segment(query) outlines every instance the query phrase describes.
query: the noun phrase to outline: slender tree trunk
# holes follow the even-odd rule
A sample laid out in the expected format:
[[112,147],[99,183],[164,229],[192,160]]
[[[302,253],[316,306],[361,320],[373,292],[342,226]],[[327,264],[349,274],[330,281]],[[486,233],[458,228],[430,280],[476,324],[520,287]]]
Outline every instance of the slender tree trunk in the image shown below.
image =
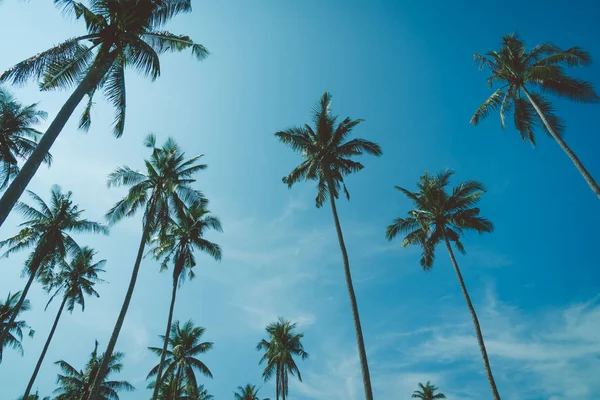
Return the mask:
[[276,400],[279,400],[279,398],[281,390],[280,372],[280,368],[279,365],[277,365],[276,370]]
[[1,226],[46,157],[50,149],[77,106],[83,98],[91,89],[95,88],[113,64],[117,54],[109,52],[108,49],[100,49],[96,60],[80,83],[65,103],[40,140],[35,149],[29,157],[14,180],[13,180],[0,199],[0,226]]
[[178,397],[179,393],[180,383],[182,370],[182,366],[180,364],[177,371],[175,384],[173,390],[173,397],[176,398]]
[[575,165],[578,170],[595,194],[600,200],[600,187],[573,151],[569,147],[559,134],[557,134],[549,123],[544,114],[525,87],[522,87],[529,101],[534,108],[550,134]]
[[8,322],[5,327],[0,336],[0,355],[4,347],[4,343],[7,337],[10,332],[10,329],[17,317],[30,288],[34,280],[37,273],[37,266],[31,274],[27,282],[16,306]]
[[357,302],[353,286],[348,257],[338,216],[334,195],[334,187],[332,179],[328,175],[327,180],[328,180],[329,196],[335,225],[343,260],[347,289],[349,294],[356,336],[358,350],[361,367],[365,397],[366,400],[373,400],[370,376],[366,353],[362,331]]
[[489,361],[480,326],[476,313],[471,301],[456,260],[453,253],[449,240],[445,237],[444,237],[446,245],[448,251],[454,268],[460,285],[471,315],[475,329],[476,335],[481,353],[487,377],[493,396],[494,400],[500,400],[500,396],[498,392]]
[[65,296],[60,306],[54,322],[41,354],[36,365],[33,373],[23,396],[23,400],[27,400],[32,388],[36,378],[45,356],[58,324],[60,318],[67,300],[67,297]]
[[171,327],[174,308],[176,298],[178,278],[177,280],[174,276],[173,281],[173,285],[171,301],[168,318],[166,331],[160,360],[158,372],[157,373],[156,382],[152,398],[154,400],[156,400],[158,396],[160,384],[162,379],[162,372],[166,356],[167,346],[168,348],[170,329]]
[[280,374],[281,378],[281,384],[280,384],[282,396],[282,400],[284,400],[286,399],[287,389],[286,381],[285,377],[286,373],[284,368]]
[[[98,400],[99,392],[102,381],[102,371],[105,371],[111,358],[129,307],[137,279],[145,247],[150,230],[150,224],[147,220],[144,224],[142,236],[127,292],[119,315],[100,366],[96,377],[92,386],[88,400]],[[148,218],[152,218],[155,208],[155,202],[151,199],[152,203],[148,213]]]

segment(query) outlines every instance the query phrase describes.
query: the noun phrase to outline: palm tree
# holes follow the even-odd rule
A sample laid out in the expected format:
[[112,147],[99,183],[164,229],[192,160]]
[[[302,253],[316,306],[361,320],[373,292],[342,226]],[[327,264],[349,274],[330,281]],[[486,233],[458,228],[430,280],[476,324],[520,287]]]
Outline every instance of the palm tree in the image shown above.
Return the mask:
[[19,397],[18,400],[24,400],[22,399],[33,400],[41,400],[39,399],[46,400],[50,400],[50,396],[46,396],[42,398],[39,395],[37,391],[35,394],[30,395],[27,397]]
[[460,253],[465,254],[465,249],[460,240],[464,231],[475,231],[481,234],[493,231],[493,224],[479,215],[481,209],[474,207],[479,203],[481,195],[486,191],[479,181],[465,181],[454,188],[450,194],[446,189],[453,172],[446,169],[434,177],[426,172],[418,181],[418,192],[411,192],[401,187],[395,187],[414,202],[415,209],[409,211],[407,218],[397,218],[387,228],[386,235],[389,241],[400,234],[405,235],[401,246],[420,245],[422,249],[421,266],[427,272],[433,267],[435,246],[442,242],[445,243],[462,291],[468,306],[473,322],[485,369],[494,399],[500,400],[488,358],[479,322],[465,285],[451,246],[451,242]]
[[303,345],[301,341],[304,335],[295,333],[296,324],[281,318],[270,324],[265,328],[269,336],[269,340],[263,339],[257,344],[257,350],[264,350],[265,352],[259,363],[267,362],[262,375],[264,380],[268,382],[275,374],[276,382],[276,399],[279,400],[279,395],[284,400],[288,394],[288,374],[296,376],[301,383],[302,381],[301,375],[293,357],[298,356],[303,360],[308,357],[308,353],[304,351]]
[[48,292],[54,290],[54,293],[46,305],[46,309],[50,303],[58,294],[63,293],[63,299],[57,313],[55,320],[24,394],[22,398],[28,398],[46,353],[54,334],[65,305],[68,311],[72,314],[76,304],[80,305],[83,313],[85,306],[85,295],[100,297],[94,288],[96,283],[103,282],[98,277],[98,273],[105,272],[102,268],[106,261],[105,259],[93,264],[93,258],[97,252],[88,247],[82,247],[81,252],[74,257],[71,263],[61,262],[61,269],[55,278],[52,279],[47,288]]
[[107,99],[117,109],[114,124],[114,133],[118,138],[124,132],[126,105],[125,82],[125,68],[131,67],[154,80],[161,74],[159,55],[169,52],[179,52],[189,49],[198,60],[203,60],[209,53],[202,45],[194,43],[188,36],[174,34],[163,30],[164,25],[177,15],[191,12],[191,0],[89,0],[89,7],[72,0],[53,0],[67,14],[74,14],[77,19],[82,19],[86,26],[87,34],[69,39],[45,51],[19,63],[0,75],[0,83],[7,81],[17,84],[22,84],[31,78],[38,80],[42,90],[76,87],[50,125],[37,146],[15,179],[0,200],[0,227],[27,186],[75,109],[84,97],[88,95],[88,102],[79,124],[82,129],[88,129],[90,125],[90,113],[95,92],[102,89]]
[[[234,400],[261,400],[258,396],[258,388],[254,385],[248,384],[243,387],[238,385],[237,391],[234,395]],[[269,399],[262,399],[267,400]]]
[[208,393],[208,390],[203,387],[205,386],[201,384],[195,389],[197,390],[189,390],[189,392],[193,392],[193,394],[188,395],[185,400],[213,400],[214,396]]
[[[38,277],[42,280],[51,273],[54,266],[69,254],[75,254],[81,250],[69,233],[90,232],[108,234],[108,228],[100,223],[90,221],[82,218],[83,211],[71,200],[72,192],[63,193],[60,187],[53,186],[51,192],[51,202],[50,207],[37,195],[29,190],[30,195],[37,205],[39,210],[22,202],[17,203],[17,210],[28,220],[19,225],[24,228],[16,235],[0,243],[0,248],[9,247],[4,255],[7,257],[17,251],[32,247],[34,248],[26,263],[25,273],[29,275],[29,279],[15,308],[8,324],[9,327],[16,318],[34,279]],[[0,349],[8,333],[4,328],[0,337]]]
[[[108,180],[108,186],[130,186],[128,194],[113,207],[106,215],[112,225],[126,217],[132,217],[140,208],[144,208],[142,234],[140,243],[127,292],[105,354],[110,357],[118,339],[134,290],[146,244],[153,233],[159,232],[161,237],[165,236],[172,212],[172,207],[181,207],[185,204],[192,204],[199,203],[203,197],[201,193],[190,186],[195,180],[191,178],[195,173],[206,168],[206,164],[197,164],[200,155],[186,160],[185,155],[179,148],[173,139],[169,138],[161,148],[156,148],[156,139],[154,135],[149,135],[145,140],[145,146],[153,149],[149,160],[145,160],[146,173],[135,171],[127,166],[120,167],[110,174]],[[90,397],[90,400],[95,400],[97,385]],[[105,369],[107,360],[102,362]]]
[[[17,292],[13,294],[9,292],[7,297],[3,304],[0,300],[0,331],[8,331],[2,347],[0,347],[0,361],[2,361],[3,347],[9,346],[17,350],[23,356],[23,348],[21,343],[23,336],[23,331],[27,329],[29,337],[33,337],[35,332],[24,320],[16,321],[8,322],[12,317],[21,296],[21,292]],[[30,303],[28,299],[22,302],[17,314],[17,315],[30,309]]]
[[118,392],[123,391],[132,391],[135,389],[128,381],[108,381],[110,375],[121,371],[124,354],[118,351],[112,355],[106,369],[99,369],[99,365],[104,356],[97,353],[98,343],[96,340],[94,351],[90,354],[90,359],[83,370],[78,370],[63,360],[57,361],[56,363],[63,373],[58,375],[58,380],[59,388],[54,391],[55,396],[53,400],[81,400],[86,398],[90,392],[93,380],[98,375],[98,371],[105,371],[99,376],[101,383],[98,400],[119,400]]
[[[213,348],[213,342],[200,342],[206,328],[194,326],[193,322],[189,320],[181,327],[178,320],[172,324],[168,341],[170,349],[166,351],[166,358],[164,362],[166,368],[162,379],[175,380],[171,384],[174,388],[178,388],[185,383],[185,388],[193,388],[191,391],[198,387],[195,371],[199,371],[207,377],[212,378],[212,373],[204,363],[197,358],[198,355],[203,354]],[[147,379],[157,375],[160,364],[157,364],[148,374]],[[164,353],[161,348],[153,347],[148,347],[152,352],[159,356]],[[151,383],[149,387],[154,387],[157,383]],[[164,335],[159,336],[164,342]]]
[[363,170],[363,165],[349,158],[367,153],[377,156],[382,154],[380,146],[372,142],[362,139],[347,140],[354,127],[364,120],[360,119],[354,120],[347,118],[335,126],[337,117],[332,115],[330,111],[331,95],[325,92],[314,112],[313,121],[315,125],[314,129],[307,124],[301,127],[294,127],[275,134],[283,143],[302,155],[304,161],[282,180],[290,187],[300,180],[317,180],[317,190],[316,205],[319,209],[329,197],[338,238],[342,255],[347,288],[349,294],[356,336],[366,400],[373,400],[370,376],[358,308],[351,275],[348,257],[339,220],[335,201],[339,196],[339,192],[342,187],[349,201],[349,194],[344,181],[344,176]]
[[[14,178],[20,171],[18,164],[18,160],[26,160],[32,153],[37,145],[35,140],[42,134],[32,127],[39,123],[47,117],[47,113],[43,111],[37,110],[37,104],[32,104],[28,106],[24,106],[16,101],[10,93],[2,88],[0,88],[0,189],[5,189],[10,180]],[[43,161],[50,164],[52,159],[51,155],[47,153]]]
[[438,387],[434,385],[431,385],[429,381],[424,385],[419,383],[420,390],[414,392],[411,397],[414,398],[425,400],[446,399],[446,396],[442,393],[435,393],[438,389]]
[[156,246],[153,251],[156,258],[163,259],[161,270],[167,269],[169,261],[173,258],[173,271],[172,294],[162,352],[156,379],[157,384],[154,386],[153,399],[157,399],[168,343],[169,331],[171,327],[174,308],[178,286],[184,282],[186,275],[184,269],[191,280],[195,276],[193,268],[196,264],[194,253],[195,249],[205,252],[218,261],[221,259],[221,248],[216,244],[203,238],[205,233],[208,229],[222,231],[221,223],[218,218],[210,215],[207,209],[208,201],[203,198],[200,202],[193,204],[188,208],[180,208],[176,209],[177,217],[176,221],[172,219],[168,226],[166,235],[162,238],[158,238]]
[[476,111],[470,123],[476,125],[492,111],[499,109],[502,129],[505,127],[505,113],[513,112],[515,127],[520,133],[524,141],[529,141],[535,146],[534,129],[540,121],[547,132],[560,146],[569,157],[596,195],[600,198],[600,188],[583,164],[562,138],[565,126],[560,118],[556,116],[551,103],[544,95],[529,91],[534,89],[578,102],[595,103],[600,100],[591,83],[567,75],[564,67],[575,67],[589,65],[591,61],[590,54],[578,47],[574,47],[564,50],[549,42],[536,46],[528,53],[522,40],[515,33],[503,37],[500,50],[488,52],[485,57],[476,53],[474,57],[481,70],[487,66],[493,74],[487,79],[490,87],[497,82],[503,84]]

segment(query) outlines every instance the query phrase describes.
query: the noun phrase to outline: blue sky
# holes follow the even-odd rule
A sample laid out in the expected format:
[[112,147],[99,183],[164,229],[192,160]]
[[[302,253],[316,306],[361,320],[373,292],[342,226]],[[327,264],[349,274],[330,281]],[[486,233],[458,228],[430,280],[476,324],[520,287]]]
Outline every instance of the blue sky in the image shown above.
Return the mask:
[[[209,235],[224,248],[221,264],[201,255],[195,280],[184,285],[179,295],[174,318],[207,327],[205,339],[215,342],[215,348],[203,358],[216,377],[200,380],[217,399],[232,398],[233,389],[247,383],[262,385],[261,395],[275,397],[272,383],[260,384],[259,354],[254,350],[266,324],[281,315],[297,322],[310,358],[300,364],[304,383],[292,382],[289,400],[361,399],[362,389],[353,329],[338,246],[329,208],[314,209],[314,185],[302,183],[290,191],[280,181],[301,159],[274,140],[274,131],[310,121],[310,109],[325,90],[332,92],[334,113],[367,120],[356,129],[356,135],[381,143],[384,157],[362,159],[367,168],[347,180],[352,200],[339,202],[339,213],[349,249],[376,398],[407,399],[420,381],[433,380],[450,399],[490,399],[468,311],[446,254],[440,251],[433,270],[428,274],[418,268],[419,249],[405,249],[384,239],[385,226],[411,206],[392,186],[412,187],[424,170],[456,169],[456,180],[479,179],[489,187],[480,208],[496,225],[493,235],[465,237],[468,254],[458,259],[480,319],[498,386],[504,399],[592,399],[600,389],[600,306],[597,246],[600,217],[597,199],[557,145],[540,132],[536,150],[523,143],[511,125],[503,132],[495,115],[478,127],[468,126],[469,117],[490,92],[472,60],[473,53],[495,49],[502,35],[517,30],[530,46],[549,40],[563,47],[578,45],[600,58],[597,2],[507,1],[499,9],[492,3],[392,1],[194,1],[194,13],[175,19],[168,30],[188,34],[211,50],[211,56],[200,64],[187,55],[166,56],[162,63],[162,76],[155,84],[129,72],[126,134],[116,141],[111,135],[112,110],[98,98],[89,134],[78,133],[74,117],[51,150],[56,163],[40,170],[29,187],[46,199],[53,183],[71,191],[90,219],[99,220],[124,191],[105,188],[105,176],[120,164],[140,169],[147,152],[141,143],[147,132],[156,132],[159,142],[173,135],[190,155],[202,153],[210,168],[198,175],[197,185],[211,201],[211,210],[222,219],[225,233]],[[79,236],[79,243],[93,246],[108,263],[100,299],[89,299],[85,311],[63,316],[37,382],[41,395],[54,390],[57,368],[51,363],[61,358],[81,369],[97,338],[105,347],[124,295],[142,228],[139,217],[115,225],[109,237]],[[158,274],[158,263],[146,258],[117,348],[127,353],[121,378],[129,380],[139,390],[121,395],[122,400],[147,400],[145,375],[157,361],[146,349],[164,331],[170,291],[170,273]],[[0,70],[83,30],[81,23],[64,19],[49,1],[28,2],[6,1],[0,7]],[[13,399],[22,394],[52,323],[58,303],[43,311],[47,297],[37,283],[31,291],[32,310],[24,315],[37,332],[34,339],[24,339],[25,357],[7,350],[0,371],[1,399]],[[598,105],[580,105],[554,99],[558,112],[567,122],[566,140],[594,176],[600,180]],[[0,297],[20,289],[26,282],[19,276],[26,254],[0,260]],[[69,93],[39,93],[34,84],[13,91],[25,103],[38,102],[52,119]],[[598,85],[599,63],[571,72]],[[14,234],[21,217],[12,214],[0,231],[1,238]]]

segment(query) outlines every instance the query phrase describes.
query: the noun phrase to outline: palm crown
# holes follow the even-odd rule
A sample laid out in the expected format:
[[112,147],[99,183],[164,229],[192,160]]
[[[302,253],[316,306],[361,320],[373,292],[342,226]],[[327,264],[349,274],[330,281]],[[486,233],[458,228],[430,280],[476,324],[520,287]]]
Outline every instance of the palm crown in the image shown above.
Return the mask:
[[[8,184],[10,179],[14,178],[18,173],[20,169],[18,165],[18,160],[24,160],[32,153],[36,146],[36,139],[42,133],[32,127],[39,123],[47,117],[47,113],[43,111],[37,110],[37,104],[33,104],[24,106],[16,101],[11,94],[0,87],[0,189],[4,189]],[[50,164],[52,160],[51,154],[47,154],[44,161]]]
[[424,385],[419,383],[420,390],[414,392],[411,397],[414,398],[425,400],[446,399],[446,396],[442,393],[434,393],[438,390],[438,386],[432,385],[429,381]]
[[[4,342],[4,346],[0,348],[0,362],[2,359],[3,347],[9,346],[17,350],[22,356],[23,352],[23,348],[21,342],[24,330],[28,330],[29,336],[33,338],[34,332],[26,322],[22,320],[18,321],[13,321],[8,330],[8,332]],[[17,292],[13,294],[8,293],[6,300],[2,303],[0,301],[0,332],[4,330],[9,322],[21,295],[21,292]],[[30,304],[29,300],[25,300],[19,310],[19,314],[30,309]]]
[[422,251],[421,266],[428,271],[433,266],[435,245],[446,240],[453,243],[460,252],[464,254],[465,250],[460,240],[461,236],[465,230],[473,230],[480,233],[492,231],[493,227],[492,223],[479,215],[480,211],[476,206],[485,190],[482,184],[477,181],[465,181],[454,188],[450,194],[445,190],[454,172],[447,170],[435,175],[425,174],[419,179],[417,192],[412,192],[399,186],[395,187],[405,194],[414,204],[415,208],[409,212],[407,218],[396,218],[392,224],[387,227],[386,236],[390,241],[399,234],[405,234],[402,246],[421,245]]
[[[537,89],[546,94],[553,94],[578,102],[591,103],[600,100],[591,83],[567,75],[564,67],[576,67],[590,64],[591,58],[587,52],[578,47],[574,47],[564,50],[551,43],[544,43],[535,47],[528,53],[523,42],[515,33],[503,37],[500,51],[490,51],[484,56],[476,53],[474,57],[481,70],[487,66],[492,73],[487,82],[491,88],[496,82],[502,85],[480,106],[471,119],[471,124],[476,125],[492,111],[499,109],[501,124],[505,128],[505,115],[512,112],[515,126],[524,140],[535,144],[534,130],[539,121],[535,108],[521,93],[529,87]],[[551,127],[559,134],[564,133],[564,124],[555,114],[551,104],[543,94],[529,93],[545,116]]]
[[[238,385],[237,391],[234,395],[235,400],[261,400],[258,396],[258,388],[254,385],[248,384],[243,387]],[[268,400],[267,398],[262,400]]]
[[347,140],[351,134],[354,127],[364,120],[360,119],[354,120],[346,118],[336,126],[337,117],[330,113],[331,95],[325,91],[314,111],[313,120],[315,128],[307,124],[275,133],[280,140],[294,150],[301,153],[304,161],[282,180],[290,187],[301,179],[317,181],[318,194],[316,198],[316,207],[321,207],[330,194],[335,198],[339,198],[339,191],[342,187],[349,200],[349,194],[344,183],[344,176],[359,171],[365,167],[360,163],[349,158],[367,153],[378,156],[382,154],[380,146],[375,143],[362,139]]
[[94,64],[107,63],[108,69],[97,85],[93,85],[88,92],[89,100],[80,121],[80,128],[87,129],[90,125],[90,114],[94,94],[98,89],[102,89],[106,97],[117,110],[114,125],[114,134],[119,137],[123,132],[125,124],[126,97],[125,90],[125,68],[132,67],[153,80],[160,75],[159,55],[169,52],[178,52],[189,49],[197,59],[202,60],[208,55],[208,51],[201,45],[194,43],[188,36],[174,34],[161,29],[167,22],[178,14],[191,12],[191,0],[91,0],[87,8],[83,3],[70,0],[54,0],[55,4],[62,8],[64,12],[84,21],[87,31],[86,35],[70,38],[62,43],[19,63],[0,76],[0,82],[10,80],[14,83],[21,84],[31,77],[37,79],[42,90],[71,87],[78,84]]

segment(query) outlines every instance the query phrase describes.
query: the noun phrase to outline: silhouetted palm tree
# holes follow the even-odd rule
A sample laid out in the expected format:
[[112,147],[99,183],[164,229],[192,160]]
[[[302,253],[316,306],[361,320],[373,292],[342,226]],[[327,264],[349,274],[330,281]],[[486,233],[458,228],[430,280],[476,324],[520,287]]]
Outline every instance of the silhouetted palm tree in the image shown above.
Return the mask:
[[492,111],[499,109],[502,128],[505,128],[505,114],[513,112],[515,126],[523,139],[535,145],[534,129],[539,122],[570,158],[596,195],[600,198],[600,188],[583,164],[562,138],[565,127],[560,118],[555,115],[552,105],[544,95],[530,91],[537,90],[579,102],[594,103],[600,100],[591,83],[568,76],[565,67],[576,67],[591,64],[591,56],[577,46],[564,50],[549,42],[536,46],[528,53],[522,40],[515,33],[503,37],[500,50],[488,52],[485,57],[476,53],[474,57],[481,69],[488,67],[492,74],[488,79],[489,87],[498,82],[502,85],[477,109],[470,123],[476,125]]
[[[20,170],[17,162],[26,160],[34,150],[37,144],[36,139],[42,134],[32,127],[36,125],[46,118],[47,113],[36,109],[38,103],[24,106],[16,101],[10,93],[2,88],[0,88],[0,189],[4,189],[8,185],[9,181],[15,177]],[[50,154],[48,153],[43,161],[49,164],[52,159]]]
[[438,389],[436,385],[431,385],[429,381],[424,385],[419,383],[420,390],[414,392],[411,397],[420,399],[425,400],[447,399],[445,395],[441,393],[435,393]]
[[158,259],[163,259],[161,270],[166,270],[170,261],[173,260],[173,270],[172,293],[167,323],[167,329],[165,333],[162,353],[153,394],[153,399],[157,399],[168,345],[168,337],[171,325],[178,286],[185,280],[185,270],[191,280],[195,275],[193,269],[196,264],[194,253],[196,249],[207,253],[217,261],[221,259],[221,248],[216,244],[203,238],[205,233],[208,229],[222,231],[221,223],[218,218],[210,215],[207,209],[208,201],[203,198],[199,203],[193,204],[189,207],[181,207],[176,210],[177,218],[171,220],[167,229],[167,233],[162,237],[157,238],[157,245],[153,250],[154,256]]
[[99,295],[94,288],[96,283],[103,282],[98,277],[98,273],[105,272],[102,268],[106,261],[105,259],[93,264],[93,258],[96,253],[94,250],[88,247],[81,247],[81,253],[76,255],[70,263],[64,261],[60,264],[61,269],[49,283],[47,290],[55,292],[47,303],[46,308],[55,297],[62,293],[63,299],[57,313],[55,320],[29,382],[23,398],[28,398],[48,348],[53,337],[64,308],[66,305],[68,311],[72,313],[76,304],[80,305],[83,313],[85,306],[85,295],[99,297]]
[[475,231],[481,234],[493,231],[493,224],[479,215],[480,211],[476,206],[485,190],[482,184],[476,181],[467,181],[460,184],[449,193],[445,190],[454,172],[446,170],[435,176],[426,173],[419,179],[417,192],[411,192],[401,187],[395,187],[405,194],[414,203],[415,209],[409,211],[407,218],[397,218],[387,228],[386,235],[389,241],[400,234],[405,235],[401,246],[418,245],[422,248],[421,267],[428,272],[433,267],[435,247],[441,243],[445,244],[471,315],[483,360],[485,370],[494,399],[501,400],[493,377],[478,319],[453,252],[451,242],[459,252],[464,254],[465,250],[460,240],[463,231]]
[[[234,395],[234,400],[261,400],[258,396],[258,388],[254,385],[248,384],[243,387],[238,385],[237,391]],[[263,400],[268,400],[270,399],[261,399]]]
[[198,61],[204,59],[209,53],[203,46],[195,43],[188,36],[174,34],[163,30],[164,25],[179,14],[191,12],[191,0],[90,0],[87,8],[83,3],[70,0],[54,0],[65,14],[73,14],[85,23],[87,34],[69,39],[47,50],[17,64],[0,75],[0,82],[11,81],[17,84],[22,84],[31,78],[38,80],[42,90],[76,87],[41,139],[38,145],[0,200],[0,227],[27,186],[77,106],[87,94],[89,100],[80,121],[80,128],[87,129],[90,124],[90,112],[95,92],[103,89],[107,99],[116,109],[114,134],[118,137],[124,132],[126,105],[125,84],[125,68],[132,68],[154,80],[160,75],[160,55],[169,52],[180,52],[189,48]]
[[315,126],[314,130],[307,124],[282,131],[275,134],[283,143],[302,155],[304,161],[282,180],[290,187],[297,182],[303,180],[312,180],[317,181],[317,189],[316,206],[320,208],[329,196],[340,248],[342,253],[347,289],[349,294],[365,393],[366,400],[373,400],[370,376],[356,297],[354,291],[347,252],[337,212],[335,199],[339,198],[339,192],[342,187],[349,200],[349,193],[344,182],[344,176],[363,170],[363,165],[350,159],[365,153],[377,156],[382,154],[380,146],[364,139],[357,139],[347,140],[351,134],[354,127],[364,120],[353,120],[346,118],[336,126],[337,117],[332,115],[330,110],[331,96],[327,91],[321,98],[319,105],[315,108],[313,120]]
[[[34,336],[35,331],[23,320],[18,321],[14,320],[9,324],[21,296],[21,292],[17,292],[13,294],[9,292],[7,297],[3,304],[0,300],[0,331],[6,330],[7,334],[2,347],[0,347],[0,361],[2,360],[3,348],[9,346],[19,351],[22,356],[23,354],[23,348],[21,343],[23,336],[23,331],[27,330],[30,337]],[[18,311],[17,316],[23,312],[30,310],[30,304],[29,300],[25,300],[21,305]],[[6,326],[10,326],[9,330]]]
[[288,394],[288,375],[297,376],[298,380],[302,382],[301,374],[293,357],[298,356],[303,360],[308,357],[308,353],[304,351],[303,345],[301,341],[304,335],[295,333],[296,324],[281,318],[270,324],[265,328],[269,336],[269,340],[263,339],[257,344],[257,350],[264,350],[265,352],[259,363],[267,362],[262,376],[264,380],[268,382],[274,375],[276,380],[276,400],[281,395],[284,400]]
[[[42,280],[51,273],[54,266],[69,254],[75,254],[80,251],[79,246],[68,233],[90,232],[108,234],[108,228],[104,225],[81,218],[83,211],[71,201],[72,192],[63,193],[59,186],[54,186],[51,191],[51,202],[49,206],[36,194],[29,191],[30,196],[37,203],[38,209],[21,202],[17,203],[17,210],[28,220],[19,225],[24,228],[16,235],[0,243],[0,248],[9,247],[4,255],[7,257],[15,252],[32,247],[34,248],[26,263],[25,273],[30,276],[10,320],[9,325],[14,321],[36,276]],[[0,349],[6,337],[7,332],[5,328],[0,337]]]

